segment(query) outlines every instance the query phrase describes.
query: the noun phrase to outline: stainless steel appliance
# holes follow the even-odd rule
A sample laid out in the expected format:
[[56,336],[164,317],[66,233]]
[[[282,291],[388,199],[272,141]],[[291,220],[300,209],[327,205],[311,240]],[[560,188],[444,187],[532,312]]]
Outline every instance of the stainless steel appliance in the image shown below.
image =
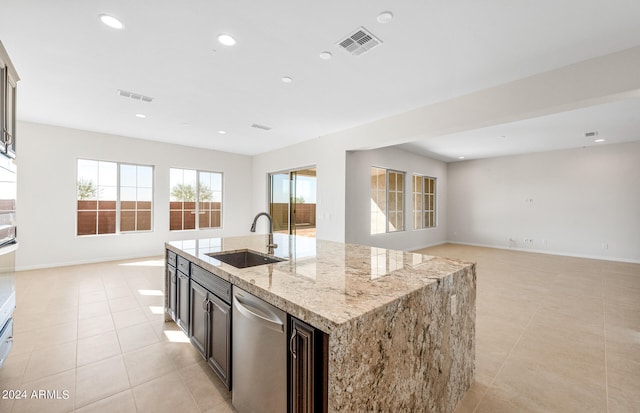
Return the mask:
[[239,413],[282,413],[287,411],[286,343],[286,313],[239,288],[233,285],[232,341],[233,345],[232,360],[232,374],[233,380],[232,403]]

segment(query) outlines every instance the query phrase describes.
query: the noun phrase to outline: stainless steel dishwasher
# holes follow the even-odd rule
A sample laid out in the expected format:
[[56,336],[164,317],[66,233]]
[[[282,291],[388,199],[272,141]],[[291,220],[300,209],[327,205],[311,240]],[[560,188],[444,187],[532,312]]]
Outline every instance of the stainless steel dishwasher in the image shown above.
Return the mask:
[[282,413],[287,411],[286,343],[286,313],[239,288],[233,285],[232,342],[232,374],[233,378],[232,403],[239,413]]

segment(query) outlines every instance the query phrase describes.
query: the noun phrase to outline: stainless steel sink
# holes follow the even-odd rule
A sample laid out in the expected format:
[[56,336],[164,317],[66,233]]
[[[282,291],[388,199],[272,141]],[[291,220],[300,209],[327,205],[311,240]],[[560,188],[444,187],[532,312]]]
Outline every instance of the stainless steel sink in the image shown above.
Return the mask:
[[244,268],[280,262],[286,260],[270,256],[266,256],[256,252],[248,250],[243,250],[241,251],[231,252],[209,253],[207,255],[215,259],[223,262],[237,268]]

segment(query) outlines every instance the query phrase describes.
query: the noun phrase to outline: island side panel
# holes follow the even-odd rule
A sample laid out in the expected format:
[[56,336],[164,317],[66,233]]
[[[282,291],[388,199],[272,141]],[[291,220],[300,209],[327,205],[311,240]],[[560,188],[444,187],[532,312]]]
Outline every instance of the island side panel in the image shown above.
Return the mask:
[[[452,412],[471,385],[475,372],[475,317],[476,281],[475,264],[440,279],[383,307],[342,325],[330,334],[329,341],[328,402],[329,412],[363,411],[372,412]],[[452,298],[455,293],[455,314],[452,314]]]

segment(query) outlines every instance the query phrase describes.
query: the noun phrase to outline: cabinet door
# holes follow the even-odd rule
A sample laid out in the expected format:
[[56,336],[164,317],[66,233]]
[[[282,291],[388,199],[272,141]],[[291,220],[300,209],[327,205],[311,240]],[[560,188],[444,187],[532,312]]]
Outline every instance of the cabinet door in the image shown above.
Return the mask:
[[176,315],[176,322],[183,330],[189,336],[189,312],[190,278],[186,275],[179,271],[178,272],[177,292]]
[[209,294],[209,300],[211,304],[211,308],[209,330],[209,340],[208,363],[221,379],[227,388],[231,388],[230,372],[231,356],[231,307],[213,294]]
[[177,283],[176,268],[171,266],[167,266],[166,274],[167,278],[166,284],[167,286],[167,311],[171,318],[176,322],[176,292],[177,294],[176,285]]
[[290,378],[289,401],[291,413],[321,413],[327,411],[327,356],[325,352],[328,342],[328,336],[311,326],[291,316],[290,320],[289,363],[290,369],[289,374]]
[[290,338],[291,372],[291,412],[296,413],[313,413],[314,383],[314,379],[313,374],[314,370],[313,339],[313,328],[292,317],[291,324],[292,332]]
[[210,307],[207,290],[195,282],[191,282],[190,309],[190,340],[191,342],[205,359],[207,359],[207,355],[206,351],[207,347],[208,325],[209,307]]

